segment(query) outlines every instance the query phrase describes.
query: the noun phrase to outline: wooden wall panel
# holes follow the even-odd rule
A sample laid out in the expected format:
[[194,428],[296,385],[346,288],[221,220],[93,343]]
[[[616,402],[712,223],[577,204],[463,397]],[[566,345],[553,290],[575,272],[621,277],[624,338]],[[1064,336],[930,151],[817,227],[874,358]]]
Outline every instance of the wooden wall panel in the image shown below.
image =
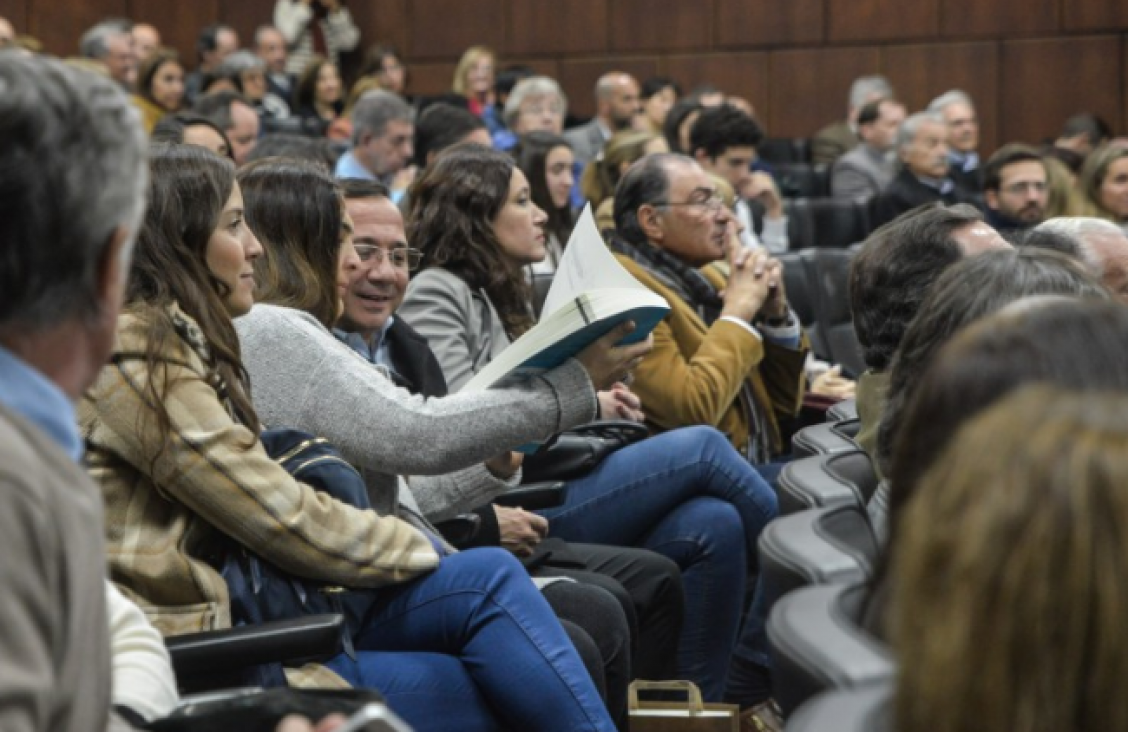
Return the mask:
[[[188,69],[195,68],[198,61],[196,51],[197,35],[201,29],[214,22],[218,14],[218,0],[199,0],[189,3],[185,2],[169,3],[165,0],[130,0],[130,18],[136,22],[146,22],[154,25],[161,31],[162,44],[178,50],[183,64]],[[250,45],[253,41],[253,31],[249,34],[240,33],[240,42],[245,45]]]
[[606,53],[609,48],[608,0],[555,0],[551,3],[533,2],[526,0],[509,0],[508,6],[511,28],[509,49],[512,54],[532,55],[594,53]]
[[910,113],[924,109],[933,98],[950,89],[963,89],[975,101],[981,129],[981,151],[995,150],[999,137],[997,101],[998,93],[999,61],[998,43],[938,44],[892,47],[884,51],[882,67],[893,85],[898,97],[905,103]]
[[572,61],[568,60],[561,61],[558,80],[568,96],[570,112],[578,116],[589,117],[594,114],[594,87],[598,77],[609,71],[616,70],[632,74],[639,81],[658,74],[658,61],[656,57],[637,57],[633,58],[608,58]]
[[1036,142],[1057,134],[1064,120],[1073,114],[1086,111],[1100,115],[1119,131],[1124,129],[1121,115],[1123,110],[1122,41],[1117,35],[1046,40],[1006,42],[1002,44],[1001,64],[1007,75],[1000,89],[1001,131],[1003,139]]
[[362,2],[354,2],[349,6],[350,12],[361,31],[361,47],[365,49],[379,43],[389,43],[398,49],[400,53],[404,53],[409,41],[408,26],[409,0],[366,0]]
[[[218,9],[212,9],[210,13],[211,19],[195,26],[193,33],[193,44],[197,33],[205,26],[214,22],[222,22],[232,27],[237,32],[241,46],[253,49],[254,33],[258,26],[273,22],[273,0],[241,0],[237,3],[226,0],[213,0],[213,2],[205,2],[201,5],[217,5]],[[151,0],[151,4],[158,9],[162,7],[169,9],[186,5],[197,5],[196,0],[171,3],[166,0]]]
[[1068,31],[1095,31],[1106,32],[1116,29],[1128,29],[1128,4],[1122,0],[1063,0],[1063,28]]
[[30,0],[0,0],[0,16],[8,20],[13,26],[17,35],[28,34],[28,7]]
[[505,0],[411,0],[408,7],[408,45],[405,52],[409,57],[431,59],[458,59],[467,48],[476,45],[487,45],[503,56],[506,55]]
[[706,56],[697,55],[673,56],[664,59],[660,73],[677,81],[687,93],[700,84],[711,83],[727,93],[743,97],[752,103],[759,119],[765,121],[769,119],[769,87],[768,76],[769,54],[765,52],[715,54]]
[[829,14],[828,24],[830,42],[879,41],[899,41],[935,37],[939,27],[939,0],[826,0]]
[[101,20],[112,17],[128,17],[127,0],[37,0],[29,4],[27,24],[24,31],[40,40],[48,51],[64,57],[78,55],[80,37],[86,30]]
[[770,53],[769,69],[770,89],[768,128],[773,136],[810,136],[823,126],[844,117],[846,112],[846,100],[850,84],[858,76],[877,73],[879,69],[879,51],[875,48],[858,47],[820,50],[779,51]]
[[407,92],[413,95],[434,95],[451,92],[452,88],[453,74],[456,67],[456,63],[451,62],[447,63],[428,63],[410,64],[409,69]]
[[[941,30],[943,35],[958,39],[974,36],[986,36],[1001,35],[1014,36],[1056,32],[1059,26],[1059,0],[993,0],[989,3],[972,0],[942,0],[941,15]],[[1066,0],[1067,6],[1076,0]]]
[[824,0],[717,0],[716,40],[719,47],[784,46],[821,43],[825,37],[825,23]]
[[612,48],[617,51],[658,51],[667,52],[698,48],[707,48],[711,41],[711,13],[712,3],[707,0],[695,0],[691,2],[672,2],[668,0],[615,0],[611,6],[610,17],[612,36]]

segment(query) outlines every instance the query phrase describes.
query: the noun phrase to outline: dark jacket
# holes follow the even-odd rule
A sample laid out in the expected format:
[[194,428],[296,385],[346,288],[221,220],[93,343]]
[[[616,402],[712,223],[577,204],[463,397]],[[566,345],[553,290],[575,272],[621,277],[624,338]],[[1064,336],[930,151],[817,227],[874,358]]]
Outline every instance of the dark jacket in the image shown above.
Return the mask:
[[922,182],[907,169],[903,169],[886,189],[872,200],[871,223],[875,228],[896,218],[907,211],[932,202],[940,201],[947,205],[958,203],[966,203],[978,206],[977,198],[955,184],[944,194],[939,190]]

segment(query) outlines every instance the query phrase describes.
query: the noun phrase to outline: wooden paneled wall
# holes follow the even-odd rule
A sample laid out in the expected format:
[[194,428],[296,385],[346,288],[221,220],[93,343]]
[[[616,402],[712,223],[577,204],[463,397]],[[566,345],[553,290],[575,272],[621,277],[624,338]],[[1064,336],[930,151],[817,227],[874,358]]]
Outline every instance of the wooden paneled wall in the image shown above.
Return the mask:
[[[577,114],[591,114],[593,82],[603,71],[618,67],[641,78],[655,74],[672,76],[688,89],[707,81],[751,100],[772,136],[804,136],[843,114],[848,84],[858,74],[885,73],[911,109],[918,109],[934,95],[954,86],[967,90],[978,102],[986,150],[1005,140],[1038,141],[1055,133],[1067,116],[1082,109],[1100,114],[1123,134],[1128,123],[1128,0],[351,0],[350,6],[364,33],[364,44],[387,40],[401,48],[409,63],[412,92],[426,94],[448,90],[455,62],[465,47],[480,42],[498,49],[503,61],[527,63],[561,81]],[[187,59],[193,59],[195,34],[204,24],[221,20],[235,26],[246,44],[256,24],[269,19],[274,0],[0,0],[0,14],[43,42],[48,52],[74,54],[81,31],[102,17],[113,15],[154,22]]]

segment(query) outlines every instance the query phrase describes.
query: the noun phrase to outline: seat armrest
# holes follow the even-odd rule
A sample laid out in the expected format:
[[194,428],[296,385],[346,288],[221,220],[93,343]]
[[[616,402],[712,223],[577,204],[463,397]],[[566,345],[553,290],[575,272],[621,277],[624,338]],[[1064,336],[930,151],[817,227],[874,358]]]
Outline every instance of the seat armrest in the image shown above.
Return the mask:
[[337,614],[322,614],[293,619],[169,637],[164,640],[177,676],[198,676],[266,664],[300,660],[327,659],[341,653],[344,616]]
[[532,511],[558,507],[565,502],[567,495],[567,483],[559,481],[525,484],[517,488],[498,495],[493,499],[493,503],[503,506],[521,508]]

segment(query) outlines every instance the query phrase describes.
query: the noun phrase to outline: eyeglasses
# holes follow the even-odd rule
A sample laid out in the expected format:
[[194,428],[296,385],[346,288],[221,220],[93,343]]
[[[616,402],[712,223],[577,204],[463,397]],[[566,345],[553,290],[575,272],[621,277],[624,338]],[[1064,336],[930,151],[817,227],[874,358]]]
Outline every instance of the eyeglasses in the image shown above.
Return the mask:
[[682,202],[656,202],[652,205],[659,207],[690,206],[694,206],[701,207],[712,213],[719,211],[724,207],[724,198],[718,193],[713,193],[708,198],[697,200],[693,200]]
[[376,245],[368,244],[355,244],[354,248],[361,263],[370,266],[381,263],[387,258],[394,268],[409,271],[413,271],[418,268],[423,256],[421,251],[407,247],[399,247],[389,250]]
[[1006,186],[1002,189],[1008,193],[1015,194],[1019,194],[1029,190],[1039,193],[1047,191],[1047,183],[1036,181],[1029,181],[1027,182],[1017,182]]

